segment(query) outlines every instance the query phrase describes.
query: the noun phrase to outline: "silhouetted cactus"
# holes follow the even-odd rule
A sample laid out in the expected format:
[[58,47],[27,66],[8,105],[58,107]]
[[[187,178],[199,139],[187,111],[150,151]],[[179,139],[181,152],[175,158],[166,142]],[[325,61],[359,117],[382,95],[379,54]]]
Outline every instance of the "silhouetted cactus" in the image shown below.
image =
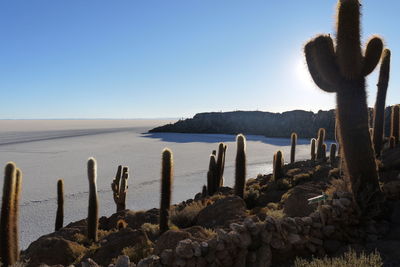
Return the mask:
[[202,189],[202,193],[201,194],[202,198],[205,198],[207,195],[207,186],[205,185],[203,185]]
[[244,194],[244,190],[246,177],[246,140],[244,135],[240,134],[238,134],[236,139],[237,147],[237,151],[235,163],[235,187],[234,185],[235,195],[236,195],[242,198],[243,198]]
[[284,176],[283,165],[284,167],[284,161],[283,154],[281,151],[277,151],[274,155],[273,160],[273,179],[276,181]]
[[325,139],[325,130],[324,128],[320,128],[318,131],[317,148],[317,153],[316,158],[317,160],[321,160],[325,158],[323,150],[323,147]]
[[160,215],[159,224],[160,234],[164,233],[165,231],[169,230],[169,217],[171,198],[171,194],[172,196],[171,190],[173,178],[173,156],[171,151],[167,148],[165,148],[162,153],[161,187]]
[[382,60],[380,68],[379,79],[377,87],[378,87],[375,105],[374,112],[374,121],[373,140],[374,148],[376,156],[380,156],[383,144],[384,130],[385,107],[386,95],[388,86],[390,70],[390,61],[391,53],[389,49],[385,49],[383,52]]
[[64,211],[64,183],[62,179],[59,179],[57,183],[57,209],[55,227],[55,231],[57,231],[63,227]]
[[5,168],[2,202],[1,214],[0,223],[0,255],[3,265],[6,266],[13,265],[17,260],[16,255],[18,252],[17,246],[15,243],[16,239],[14,235],[15,234],[14,230],[17,229],[15,225],[15,202],[16,172],[16,165],[12,162],[8,162]]
[[294,163],[295,161],[296,148],[297,140],[297,135],[296,133],[292,133],[291,136],[291,150],[290,159],[290,163]]
[[313,162],[316,158],[316,140],[317,139],[313,138],[311,140],[311,160],[313,160]]
[[117,212],[122,211],[126,209],[126,196],[128,187],[127,182],[127,181],[129,177],[129,171],[128,167],[123,167],[119,164],[117,171],[116,176],[111,185],[111,189],[112,187],[114,201],[116,205],[116,210]]
[[95,158],[89,158],[87,165],[88,178],[89,182],[89,205],[88,209],[87,228],[87,235],[88,239],[97,242],[98,238],[98,206],[97,183],[97,164]]
[[378,203],[383,199],[379,188],[376,164],[368,129],[368,111],[365,86],[365,77],[373,71],[379,62],[384,44],[380,38],[374,37],[368,41],[364,56],[360,44],[360,4],[358,0],[338,0],[337,30],[335,46],[333,41],[329,35],[319,35],[305,45],[305,52],[308,68],[315,83],[324,91],[336,93],[337,106],[336,113],[339,123],[341,155],[344,156],[346,172],[350,178],[351,186],[356,202],[364,215],[374,215],[379,209]]
[[14,214],[13,233],[15,248],[14,252],[16,261],[20,260],[19,259],[20,252],[19,245],[19,204],[22,186],[22,173],[21,171],[18,167],[16,170],[16,177],[14,199]]
[[217,174],[215,181],[216,183],[215,185],[215,189],[218,190],[222,185],[223,187],[223,174],[224,172],[225,158],[227,146],[223,143],[220,143],[219,146],[218,151],[218,155],[216,164]]
[[330,155],[329,160],[330,158],[330,163],[333,164],[336,162],[336,155],[337,145],[334,143],[333,142],[330,146]]
[[216,159],[214,154],[212,154],[210,155],[209,168],[207,174],[207,191],[209,196],[213,196],[217,189],[216,187],[217,181],[216,183],[217,177],[217,166]]
[[393,136],[395,140],[395,144],[396,146],[399,142],[399,135],[400,117],[400,106],[398,105],[396,105],[392,107],[391,120],[391,136]]

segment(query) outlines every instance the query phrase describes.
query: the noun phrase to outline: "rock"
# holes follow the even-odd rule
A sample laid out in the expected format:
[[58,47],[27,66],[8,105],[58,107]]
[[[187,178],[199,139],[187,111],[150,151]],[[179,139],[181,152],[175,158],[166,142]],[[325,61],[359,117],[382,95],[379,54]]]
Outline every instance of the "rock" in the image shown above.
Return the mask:
[[130,260],[128,256],[124,255],[119,255],[121,256],[118,256],[115,266],[116,267],[130,267]]
[[328,237],[332,235],[335,231],[335,227],[333,225],[329,225],[324,227],[323,227],[322,231],[324,235]]
[[314,244],[321,246],[323,245],[323,240],[313,237],[310,237],[309,240]]
[[155,254],[159,255],[160,253],[166,249],[171,249],[174,251],[179,241],[190,238],[191,237],[190,233],[180,230],[168,230],[159,237],[155,245]]
[[270,243],[272,248],[277,249],[283,249],[285,246],[284,242],[282,242],[284,241],[278,238],[274,238],[270,241],[272,242]]
[[192,248],[192,242],[190,239],[180,240],[175,250],[176,254],[180,257],[186,259],[192,258],[194,254],[194,252]]
[[232,196],[230,197],[226,197],[218,200],[212,204],[200,211],[198,215],[197,224],[206,228],[214,228],[217,226],[225,226],[234,221],[240,218],[245,216],[245,202],[240,198],[236,196]]
[[73,262],[87,251],[85,247],[75,242],[70,241],[59,237],[54,237],[44,236],[30,244],[26,251],[23,252],[22,259],[29,259],[28,267],[35,267],[42,263],[49,265],[53,265],[60,264],[65,266],[73,263]]
[[302,220],[303,221],[305,225],[312,225],[313,221],[311,217],[303,217]]
[[323,245],[325,250],[329,254],[335,253],[341,246],[342,245],[341,242],[340,242],[336,240],[325,240]]
[[151,243],[143,230],[133,230],[130,228],[125,228],[109,235],[104,238],[108,241],[103,244],[100,248],[95,251],[92,257],[95,261],[102,265],[108,265],[114,257],[116,258],[122,254],[122,250],[127,247],[134,247],[138,254],[148,255],[150,251],[151,247]]
[[297,186],[291,189],[286,193],[282,197],[281,202],[283,206],[285,214],[289,217],[301,217],[306,216],[313,212],[318,205],[314,204],[308,205],[308,199],[317,196],[321,194],[322,188],[321,186],[318,186],[311,182],[308,182]]
[[269,246],[262,246],[257,250],[256,255],[257,256],[256,258],[255,267],[267,267],[271,266],[272,256],[271,250]]
[[239,246],[242,248],[248,248],[246,247],[250,246],[252,239],[250,234],[246,232],[243,232],[239,234],[239,238],[240,242]]
[[81,267],[100,267],[97,263],[90,258],[87,259],[81,263]]
[[139,261],[139,264],[138,262],[137,267],[159,267],[160,265],[160,259],[159,257],[155,255],[152,255]]
[[289,243],[293,245],[298,244],[302,242],[302,240],[298,234],[290,234],[289,233],[288,238]]
[[172,264],[174,260],[174,253],[172,249],[166,249],[161,253],[160,257],[161,263],[165,265],[172,265]]
[[352,203],[352,201],[347,198],[340,198],[339,200],[344,207],[349,207]]

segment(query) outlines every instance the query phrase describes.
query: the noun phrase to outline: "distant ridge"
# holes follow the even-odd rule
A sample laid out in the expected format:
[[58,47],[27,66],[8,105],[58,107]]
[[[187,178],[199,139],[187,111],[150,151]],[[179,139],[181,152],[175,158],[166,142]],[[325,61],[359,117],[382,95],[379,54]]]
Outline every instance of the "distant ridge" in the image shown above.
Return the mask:
[[[235,134],[239,133],[259,135],[270,137],[280,137],[289,138],[292,132],[296,132],[300,138],[311,138],[315,137],[319,128],[326,128],[326,137],[331,140],[335,139],[335,109],[326,111],[321,110],[316,113],[310,111],[296,110],[279,113],[256,111],[209,112],[196,114],[193,118],[181,120],[175,123],[161,126],[150,130],[149,133],[160,132],[195,133]],[[390,112],[390,106],[385,109],[385,128],[386,136],[389,132]],[[372,109],[370,109],[370,118],[372,118]]]
[[148,132],[166,132],[189,133],[205,133],[234,134],[241,133],[248,134],[261,135],[269,137],[285,137],[289,138],[292,132],[296,132],[300,138],[308,138],[315,137],[319,128],[326,128],[327,138],[334,139],[335,119],[335,112],[333,109],[328,111],[318,111],[316,114],[310,111],[296,110],[279,113],[256,111],[211,112],[196,114],[193,118],[181,120],[173,124],[169,124],[152,129]]

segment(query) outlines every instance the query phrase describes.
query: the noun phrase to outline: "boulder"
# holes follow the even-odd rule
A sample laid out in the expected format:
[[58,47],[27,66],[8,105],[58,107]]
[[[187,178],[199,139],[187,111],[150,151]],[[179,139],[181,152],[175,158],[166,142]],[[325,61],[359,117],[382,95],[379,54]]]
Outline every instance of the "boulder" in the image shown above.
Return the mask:
[[199,212],[197,220],[197,224],[206,228],[214,228],[217,226],[228,226],[232,222],[245,216],[246,212],[245,203],[242,199],[236,196],[233,196],[220,199],[205,208]]

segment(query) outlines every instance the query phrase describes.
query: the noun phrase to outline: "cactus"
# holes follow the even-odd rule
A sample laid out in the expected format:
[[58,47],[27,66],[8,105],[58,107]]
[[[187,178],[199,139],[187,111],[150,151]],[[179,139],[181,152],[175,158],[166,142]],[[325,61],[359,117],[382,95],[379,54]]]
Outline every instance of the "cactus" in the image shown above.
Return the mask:
[[218,151],[218,155],[216,165],[216,173],[217,175],[215,181],[215,189],[218,190],[222,185],[223,187],[223,177],[225,161],[225,158],[227,146],[224,143],[220,143],[219,146]]
[[14,198],[14,215],[13,232],[15,248],[14,252],[16,261],[20,260],[19,259],[20,252],[19,247],[19,202],[21,193],[22,185],[22,172],[18,167],[16,170],[16,178]]
[[273,179],[276,181],[284,176],[283,165],[284,167],[284,161],[283,154],[281,151],[277,151],[274,155],[273,160]]
[[372,216],[379,212],[379,203],[383,198],[379,187],[377,169],[371,141],[369,136],[368,113],[365,85],[365,77],[371,73],[379,62],[382,53],[383,43],[379,37],[374,37],[369,40],[364,54],[362,53],[360,43],[360,4],[358,0],[339,0],[338,4],[336,46],[329,35],[321,35],[308,42],[305,46],[305,55],[309,71],[316,85],[326,92],[332,92],[336,93],[337,106],[336,113],[339,124],[339,143],[345,163],[345,173],[349,176],[354,198],[362,215]]
[[120,164],[117,169],[117,171],[116,176],[111,185],[111,189],[112,187],[114,201],[116,205],[116,210],[117,212],[122,211],[126,209],[126,196],[128,187],[127,182],[127,181],[129,177],[129,171],[128,167],[122,167]]
[[236,139],[237,147],[237,151],[235,163],[235,187],[234,185],[235,195],[236,195],[242,198],[243,198],[244,194],[244,190],[246,177],[246,140],[244,135],[240,134],[238,134]]
[[391,120],[391,137],[392,135],[395,139],[395,144],[396,146],[399,142],[399,133],[400,115],[400,106],[398,105],[396,105],[392,107]]
[[313,138],[311,140],[311,159],[313,162],[316,158],[316,140],[317,139]]
[[97,164],[95,158],[89,158],[87,165],[88,178],[89,182],[89,203],[87,223],[87,235],[88,239],[97,242],[98,238],[98,207],[97,184]]
[[160,213],[159,224],[160,234],[161,234],[170,229],[168,225],[169,221],[169,217],[171,197],[171,190],[173,179],[173,156],[171,151],[167,148],[165,148],[162,153],[162,159],[161,182],[161,190]]
[[203,185],[202,190],[201,197],[203,198],[207,197],[207,186],[205,185]]
[[16,201],[15,197],[16,181],[16,173],[17,173],[15,164],[11,162],[8,162],[5,168],[2,202],[0,224],[0,257],[4,266],[12,265],[17,261],[16,254],[19,252],[16,244],[15,245],[16,239],[14,230],[18,228],[15,225],[15,213],[16,207],[14,206]]
[[64,211],[64,183],[62,179],[59,179],[57,183],[57,208],[55,226],[55,231],[57,231],[63,227]]
[[324,159],[326,155],[324,155],[323,148],[324,143],[325,139],[325,130],[324,128],[320,128],[318,131],[317,146],[317,152],[316,159],[318,160],[322,160]]
[[290,159],[290,163],[294,163],[295,161],[296,144],[297,142],[297,135],[296,133],[292,133],[291,136],[291,150]]
[[385,103],[387,90],[388,86],[390,69],[390,61],[391,53],[389,49],[385,49],[383,52],[382,60],[380,68],[379,78],[377,87],[378,87],[375,105],[374,112],[374,121],[373,140],[374,148],[376,156],[380,156],[383,144],[384,130],[384,121]]
[[210,157],[209,165],[209,169],[207,173],[207,191],[209,196],[213,196],[217,189],[216,187],[217,171],[217,166],[216,159],[214,154],[211,154]]
[[336,155],[337,145],[334,143],[333,142],[330,146],[330,155],[329,160],[330,158],[330,163],[333,165],[335,163],[336,159]]

